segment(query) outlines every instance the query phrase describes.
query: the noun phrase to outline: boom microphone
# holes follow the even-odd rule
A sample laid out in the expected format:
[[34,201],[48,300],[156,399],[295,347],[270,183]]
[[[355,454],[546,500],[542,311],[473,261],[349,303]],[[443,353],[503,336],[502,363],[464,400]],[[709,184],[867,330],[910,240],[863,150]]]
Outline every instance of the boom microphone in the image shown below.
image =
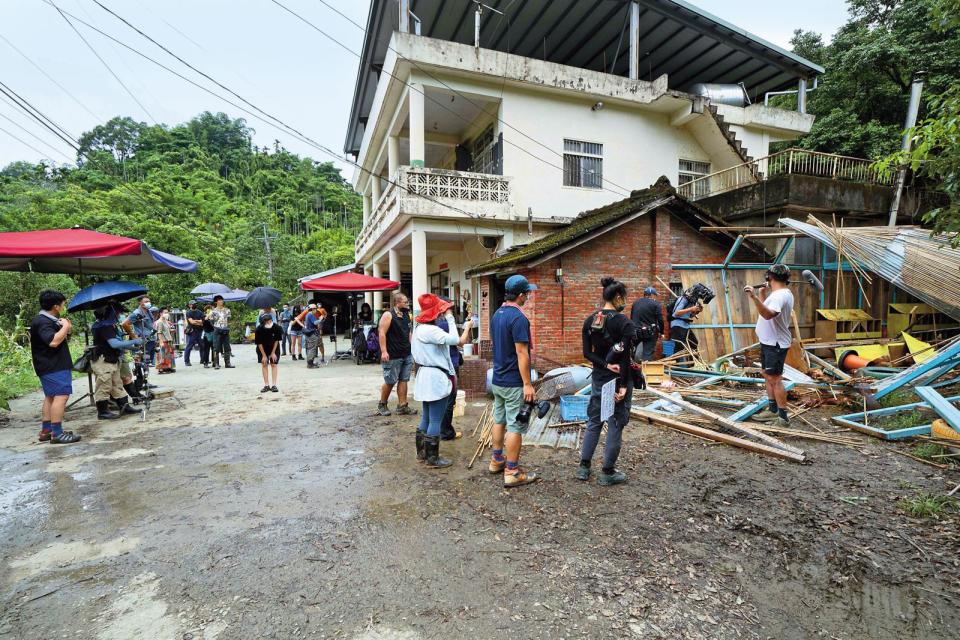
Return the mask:
[[[804,283],[808,284],[817,288],[818,292],[823,292],[824,286],[812,271],[808,270],[804,270],[800,273]],[[754,288],[765,288],[769,285],[765,281],[764,283],[753,285]]]

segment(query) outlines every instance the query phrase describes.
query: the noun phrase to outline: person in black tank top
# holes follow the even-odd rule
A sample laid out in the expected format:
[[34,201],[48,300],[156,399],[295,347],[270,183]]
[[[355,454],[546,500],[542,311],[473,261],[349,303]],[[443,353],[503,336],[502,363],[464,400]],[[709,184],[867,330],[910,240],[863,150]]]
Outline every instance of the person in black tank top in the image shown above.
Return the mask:
[[379,337],[384,383],[381,388],[380,400],[378,406],[378,414],[384,416],[392,415],[387,405],[394,386],[396,386],[398,399],[397,413],[401,415],[412,415],[418,412],[408,406],[407,395],[408,382],[412,373],[413,361],[411,353],[411,339],[412,319],[410,314],[408,297],[397,290],[391,297],[391,309],[383,314],[379,323]]

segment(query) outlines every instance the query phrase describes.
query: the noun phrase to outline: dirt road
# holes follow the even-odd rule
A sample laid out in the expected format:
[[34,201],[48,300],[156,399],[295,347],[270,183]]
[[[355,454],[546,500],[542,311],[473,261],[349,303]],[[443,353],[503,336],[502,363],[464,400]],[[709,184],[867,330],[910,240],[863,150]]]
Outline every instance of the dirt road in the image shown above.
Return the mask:
[[[415,465],[412,448],[413,418],[374,416],[378,367],[339,363],[313,372],[287,360],[281,365],[280,394],[263,394],[253,350],[240,347],[235,370],[185,369],[163,379],[186,405],[159,400],[145,423],[134,418],[98,423],[89,408],[70,416],[69,427],[84,434],[80,445],[59,447],[35,444],[37,397],[19,399],[0,436],[0,638],[178,639],[313,638],[960,638],[960,540],[956,513],[934,520],[911,519],[898,506],[898,501],[925,491],[942,492],[960,478],[890,452],[890,445],[865,440],[862,448],[805,445],[812,462],[806,466],[776,461],[640,424],[628,427],[621,467],[631,476],[628,485],[605,489],[571,479],[577,456],[571,451],[524,449],[525,460],[545,476],[536,486],[506,492],[481,467],[465,469],[474,444],[465,440],[442,448],[457,464],[447,472],[431,472]],[[482,410],[474,405],[460,424],[469,430]]]

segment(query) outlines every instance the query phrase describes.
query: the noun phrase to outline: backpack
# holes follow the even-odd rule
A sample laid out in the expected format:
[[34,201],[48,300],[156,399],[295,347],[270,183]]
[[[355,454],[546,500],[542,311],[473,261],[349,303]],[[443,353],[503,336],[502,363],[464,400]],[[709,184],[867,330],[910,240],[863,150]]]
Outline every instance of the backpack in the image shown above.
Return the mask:
[[371,327],[368,332],[366,340],[367,350],[372,353],[378,353],[380,349],[378,327]]

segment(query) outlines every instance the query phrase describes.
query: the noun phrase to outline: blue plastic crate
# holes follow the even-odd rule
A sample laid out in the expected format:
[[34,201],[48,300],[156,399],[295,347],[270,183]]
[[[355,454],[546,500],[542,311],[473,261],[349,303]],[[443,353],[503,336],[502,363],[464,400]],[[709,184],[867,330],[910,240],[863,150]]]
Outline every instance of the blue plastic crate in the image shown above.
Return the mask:
[[662,352],[664,357],[668,357],[673,355],[675,351],[675,345],[673,340],[662,340],[661,344],[662,348]]
[[569,395],[560,397],[560,414],[561,420],[568,422],[573,421],[581,421],[587,419],[587,409],[590,399],[590,395]]

